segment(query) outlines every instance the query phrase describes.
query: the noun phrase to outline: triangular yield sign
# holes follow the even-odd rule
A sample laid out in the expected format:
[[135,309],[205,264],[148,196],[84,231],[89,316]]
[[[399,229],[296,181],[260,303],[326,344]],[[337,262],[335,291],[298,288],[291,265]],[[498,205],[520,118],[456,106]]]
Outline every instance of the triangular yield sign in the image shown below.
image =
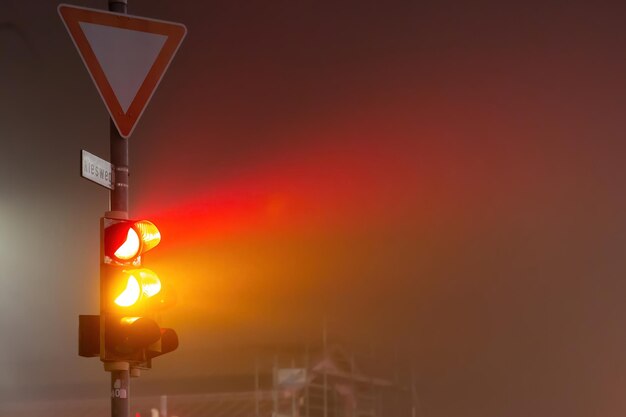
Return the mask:
[[121,136],[128,138],[132,133],[136,124],[157,87],[186,34],[186,27],[182,24],[61,4],[58,11]]

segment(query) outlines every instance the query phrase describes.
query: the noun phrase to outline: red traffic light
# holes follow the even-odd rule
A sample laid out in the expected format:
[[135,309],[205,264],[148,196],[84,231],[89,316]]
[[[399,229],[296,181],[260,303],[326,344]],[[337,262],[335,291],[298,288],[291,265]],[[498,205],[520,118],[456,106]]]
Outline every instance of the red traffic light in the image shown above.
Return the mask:
[[105,258],[103,262],[109,264],[114,263],[122,265],[133,265],[142,254],[155,247],[160,242],[161,236],[159,230],[154,224],[146,220],[138,221],[133,221],[104,219],[104,239],[103,241]]

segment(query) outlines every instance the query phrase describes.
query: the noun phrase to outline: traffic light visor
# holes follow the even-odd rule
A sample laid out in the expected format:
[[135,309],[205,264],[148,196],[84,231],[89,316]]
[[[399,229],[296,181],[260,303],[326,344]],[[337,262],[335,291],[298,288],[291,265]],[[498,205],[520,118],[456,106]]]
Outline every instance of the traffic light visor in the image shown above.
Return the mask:
[[145,268],[141,269],[132,271],[133,275],[139,277],[139,281],[141,286],[141,291],[144,297],[151,297],[157,294],[161,291],[161,282],[158,276],[152,270]]
[[160,231],[158,229],[154,224],[146,220],[142,220],[135,223],[134,227],[139,233],[143,246],[142,251],[145,252],[153,248],[158,245],[161,239]]

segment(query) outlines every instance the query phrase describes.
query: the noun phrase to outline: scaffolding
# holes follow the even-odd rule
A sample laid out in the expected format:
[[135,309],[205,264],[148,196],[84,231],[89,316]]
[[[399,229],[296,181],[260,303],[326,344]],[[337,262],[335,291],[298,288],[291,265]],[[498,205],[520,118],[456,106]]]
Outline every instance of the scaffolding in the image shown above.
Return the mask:
[[[409,363],[401,360],[397,354],[383,359],[371,349],[364,354],[339,344],[331,344],[325,332],[322,343],[305,343],[301,345],[277,346],[250,349],[238,363],[242,364],[249,363],[248,372],[242,367],[243,374],[237,374],[237,383],[229,382],[228,375],[207,377],[204,381],[211,381],[212,388],[205,387],[206,392],[197,394],[168,395],[164,403],[163,397],[134,397],[131,405],[132,415],[144,417],[383,417],[424,417],[416,391],[414,374]],[[109,404],[105,399],[30,404],[12,409],[8,415],[16,417],[42,415],[49,417],[72,417],[76,416],[105,417],[109,415]]]

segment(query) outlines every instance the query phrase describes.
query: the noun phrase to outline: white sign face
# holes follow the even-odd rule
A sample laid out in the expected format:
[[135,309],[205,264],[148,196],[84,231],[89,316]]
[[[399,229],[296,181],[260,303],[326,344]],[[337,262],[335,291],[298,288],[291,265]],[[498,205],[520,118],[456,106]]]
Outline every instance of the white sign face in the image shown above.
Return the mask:
[[114,168],[112,164],[82,149],[81,154],[81,176],[109,189],[114,189]]

